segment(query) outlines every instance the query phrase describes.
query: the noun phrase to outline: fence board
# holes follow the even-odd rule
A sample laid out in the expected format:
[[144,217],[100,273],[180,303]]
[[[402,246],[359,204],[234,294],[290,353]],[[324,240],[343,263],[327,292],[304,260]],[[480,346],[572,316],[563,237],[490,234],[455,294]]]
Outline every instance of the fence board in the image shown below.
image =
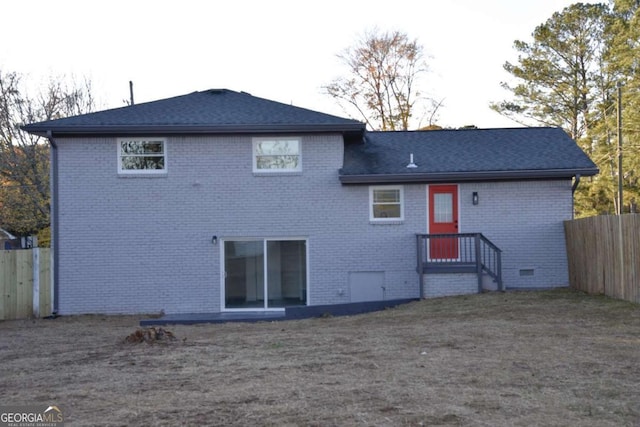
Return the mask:
[[30,317],[32,313],[33,293],[33,255],[31,250],[18,250],[16,253],[16,270],[17,274],[16,289],[16,318],[26,318]]
[[39,270],[40,268],[40,286],[39,301],[40,307],[39,311],[41,317],[46,317],[52,315],[51,298],[51,285],[52,281],[51,262],[51,251],[47,248],[41,248]]
[[10,262],[8,254],[8,251],[0,250],[0,320],[3,320],[7,318],[7,313],[6,313],[8,304],[7,304],[6,300],[9,293],[9,285],[10,281],[9,277],[9,268]]
[[4,291],[2,297],[2,302],[4,315],[2,319],[16,319],[16,313],[17,291],[16,285],[17,283],[17,274],[16,255],[15,251],[3,251],[2,271],[0,275],[4,284]]
[[[1,250],[0,255],[0,320],[28,318],[33,316],[33,295],[34,272],[33,259],[33,250],[15,250],[9,251]],[[51,314],[51,274],[50,249],[42,248],[38,270],[40,274],[39,280],[40,284],[40,295],[35,299],[40,301],[40,316],[47,316]]]
[[572,287],[592,294],[604,294],[612,297],[640,303],[640,214],[631,214],[620,216],[602,216],[586,218],[565,222],[565,233],[568,259],[569,263],[569,279]]
[[635,283],[635,286],[624,286],[624,299],[631,301],[640,302],[640,271],[640,215],[628,215],[628,219],[623,222],[623,236],[625,237],[623,249],[625,270],[625,277],[623,277],[623,283],[631,284]]

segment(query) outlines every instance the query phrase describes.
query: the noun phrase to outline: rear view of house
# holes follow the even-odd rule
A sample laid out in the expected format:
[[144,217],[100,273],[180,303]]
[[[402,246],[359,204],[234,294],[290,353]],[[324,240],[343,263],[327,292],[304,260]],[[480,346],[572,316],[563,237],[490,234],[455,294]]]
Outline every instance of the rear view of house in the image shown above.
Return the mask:
[[[279,311],[287,307],[412,298],[475,292],[484,287],[534,287],[567,286],[568,280],[562,221],[572,217],[573,190],[581,177],[598,173],[594,164],[561,129],[539,128],[397,132],[368,132],[362,123],[227,90],[207,90],[173,98],[26,126],[25,130],[48,138],[52,147],[56,289],[56,311],[61,314],[90,313],[209,313],[246,310]],[[478,249],[500,255],[500,266],[484,261],[478,270]]]

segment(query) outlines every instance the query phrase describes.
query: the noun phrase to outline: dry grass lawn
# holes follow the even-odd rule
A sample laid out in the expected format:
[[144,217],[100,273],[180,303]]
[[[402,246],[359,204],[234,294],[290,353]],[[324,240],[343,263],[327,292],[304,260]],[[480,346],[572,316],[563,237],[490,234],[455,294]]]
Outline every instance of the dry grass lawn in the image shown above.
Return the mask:
[[178,326],[166,327],[179,338],[172,343],[125,343],[123,339],[137,329],[139,317],[77,316],[46,320],[0,322],[0,404],[58,404],[62,409],[68,425],[232,425],[391,426],[401,425],[454,426],[640,426],[640,306],[603,297],[588,296],[568,290],[542,292],[497,293],[427,300],[372,314],[269,323]]

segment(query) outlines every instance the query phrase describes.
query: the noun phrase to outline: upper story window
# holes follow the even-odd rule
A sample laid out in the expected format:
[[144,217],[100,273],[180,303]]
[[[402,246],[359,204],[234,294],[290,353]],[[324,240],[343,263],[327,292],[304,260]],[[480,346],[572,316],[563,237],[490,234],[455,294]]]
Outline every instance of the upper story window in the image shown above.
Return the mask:
[[301,165],[301,146],[300,139],[296,138],[253,138],[253,172],[298,172],[302,170]]
[[396,221],[401,221],[404,219],[403,204],[403,186],[378,186],[376,187],[370,187],[370,220],[375,222]]
[[118,138],[118,170],[120,173],[153,174],[166,173],[167,162],[166,155],[166,140],[163,138]]

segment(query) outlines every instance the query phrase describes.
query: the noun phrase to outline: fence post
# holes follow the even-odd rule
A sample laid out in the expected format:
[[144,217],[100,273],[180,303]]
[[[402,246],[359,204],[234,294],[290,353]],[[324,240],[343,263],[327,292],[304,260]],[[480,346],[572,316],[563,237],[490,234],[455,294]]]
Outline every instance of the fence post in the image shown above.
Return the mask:
[[56,278],[58,273],[56,272],[57,266],[56,260],[56,256],[54,253],[54,248],[51,248],[49,252],[50,254],[50,265],[51,267],[49,281],[50,305],[49,315],[53,314],[57,312],[57,298],[56,294],[57,290],[57,280]]
[[620,213],[617,217],[615,217],[618,223],[618,253],[619,259],[620,276],[617,288],[620,290],[619,298],[626,299],[627,296],[625,291],[627,287],[625,282],[626,277],[625,272],[624,242],[623,223],[623,218],[625,218],[622,214],[622,207]]
[[40,248],[32,248],[33,264],[32,268],[33,280],[33,287],[32,310],[33,316],[36,318],[40,317],[40,252]]
[[474,238],[475,240],[475,246],[476,266],[476,270],[478,281],[478,293],[482,293],[483,289],[483,278],[481,252],[481,246],[480,233],[476,233]]
[[419,298],[422,299],[424,298],[424,277],[423,254],[423,247],[424,237],[420,235],[416,235],[417,247],[417,266],[419,277],[419,294],[420,292]]

